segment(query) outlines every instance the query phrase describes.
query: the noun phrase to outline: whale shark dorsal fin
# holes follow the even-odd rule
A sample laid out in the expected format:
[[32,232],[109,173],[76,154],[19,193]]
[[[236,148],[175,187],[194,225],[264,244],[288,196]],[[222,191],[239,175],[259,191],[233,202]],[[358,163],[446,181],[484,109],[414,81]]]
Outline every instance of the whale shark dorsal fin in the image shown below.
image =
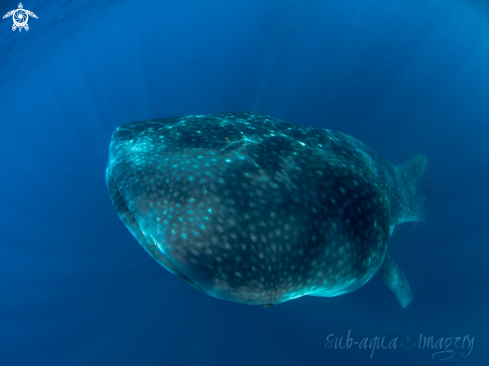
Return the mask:
[[396,296],[400,303],[403,308],[405,308],[411,303],[412,299],[412,292],[409,284],[405,277],[395,262],[389,254],[386,254],[382,265],[377,273],[377,274],[386,284],[392,291]]
[[417,154],[407,161],[397,167],[400,174],[404,179],[407,183],[412,193],[414,194],[416,189],[416,184],[423,174],[425,170],[427,162],[426,156],[422,154]]

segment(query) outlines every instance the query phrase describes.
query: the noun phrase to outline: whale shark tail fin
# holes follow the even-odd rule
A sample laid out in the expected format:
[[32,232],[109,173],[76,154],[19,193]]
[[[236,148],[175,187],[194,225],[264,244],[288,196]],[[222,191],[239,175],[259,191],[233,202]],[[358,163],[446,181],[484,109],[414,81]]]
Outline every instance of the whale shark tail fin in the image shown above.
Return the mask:
[[[421,191],[418,186],[418,191],[424,195],[414,198],[419,201],[416,203],[417,207],[418,217],[424,220],[424,215],[431,201],[433,193],[434,187],[432,173],[428,165],[425,171],[426,179],[422,182]],[[392,237],[396,237],[402,235],[413,227],[418,221],[410,221],[401,223],[395,226],[395,228],[390,228],[393,230]],[[422,203],[422,208],[420,207]]]
[[[399,201],[403,201],[401,207],[397,207],[398,213],[394,225],[396,225],[404,222],[423,221],[423,215],[425,207],[425,195],[416,196],[416,185],[423,174],[425,170],[427,162],[426,156],[422,154],[417,154],[406,162],[397,167],[399,188],[398,195]],[[391,226],[391,231],[394,229]]]
[[[396,198],[401,204],[396,205],[394,223],[390,228],[390,234],[393,234],[395,225],[400,225],[401,231],[405,231],[414,225],[418,221],[422,221],[425,207],[425,196],[416,196],[416,185],[424,173],[427,163],[427,159],[425,155],[421,154],[417,154],[404,163],[397,167],[397,183],[399,184]],[[405,308],[412,302],[412,290],[407,280],[396,263],[388,253],[386,253],[384,260],[376,275],[381,278],[396,296],[402,307]]]
[[412,194],[416,194],[416,186],[419,180],[423,174],[425,170],[427,162],[427,157],[422,154],[417,154],[410,159],[399,166],[398,167],[398,171],[404,182],[409,189]]

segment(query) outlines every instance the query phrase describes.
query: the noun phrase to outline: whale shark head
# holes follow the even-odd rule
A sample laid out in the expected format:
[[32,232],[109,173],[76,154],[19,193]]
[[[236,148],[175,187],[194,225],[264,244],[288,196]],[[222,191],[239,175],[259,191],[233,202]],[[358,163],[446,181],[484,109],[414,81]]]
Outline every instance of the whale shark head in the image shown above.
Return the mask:
[[[389,284],[393,276],[399,275],[394,262],[385,260],[390,227],[413,215],[419,203],[400,188],[400,176],[396,168],[351,137],[337,132],[289,124],[269,117],[246,113],[229,113],[225,114],[160,119],[126,124],[116,129],[112,138],[106,175],[109,193],[119,216],[148,253],[167,269],[191,285],[212,296],[241,303],[269,306],[305,295],[334,296],[354,290],[372,278],[385,261],[388,268],[380,273],[394,292],[404,291],[404,303],[410,301],[410,289],[396,290],[397,282]],[[403,205],[392,204],[393,198],[405,197]]]

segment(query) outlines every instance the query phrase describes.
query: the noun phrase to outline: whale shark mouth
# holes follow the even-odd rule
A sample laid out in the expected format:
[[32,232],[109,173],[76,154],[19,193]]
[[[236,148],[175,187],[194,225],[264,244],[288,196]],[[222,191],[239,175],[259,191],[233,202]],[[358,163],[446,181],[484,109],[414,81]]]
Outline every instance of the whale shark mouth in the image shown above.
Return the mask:
[[109,194],[117,213],[123,222],[125,224],[136,239],[151,256],[160,264],[172,273],[192,286],[202,291],[203,291],[197,284],[173,265],[161,252],[155,244],[148,242],[148,241],[136,219],[123,198],[112,175],[112,170],[107,167],[106,180]]

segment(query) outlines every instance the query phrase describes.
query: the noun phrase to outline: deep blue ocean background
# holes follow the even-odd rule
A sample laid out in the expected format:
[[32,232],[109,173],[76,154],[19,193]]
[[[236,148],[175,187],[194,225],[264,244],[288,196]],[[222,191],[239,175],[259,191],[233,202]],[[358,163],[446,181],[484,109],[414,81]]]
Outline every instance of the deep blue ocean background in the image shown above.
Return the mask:
[[[34,12],[39,19],[29,18],[30,31],[12,31],[12,18],[0,20],[0,365],[365,365],[488,365],[489,331],[489,264],[489,12],[487,2],[456,0],[245,0],[25,1],[24,8]],[[140,246],[120,220],[108,196],[104,177],[111,134],[122,123],[153,118],[247,110],[295,123],[341,131],[354,136],[397,165],[419,152],[428,155],[428,170],[419,187],[430,195],[425,221],[390,241],[391,252],[412,286],[414,301],[403,310],[390,290],[376,277],[353,293],[334,298],[303,297],[268,309],[217,300],[188,286],[156,263]],[[444,361],[431,359],[436,350],[409,348],[421,334],[438,338],[471,336],[474,349],[455,350],[454,358]],[[371,349],[325,349],[327,335],[346,336],[349,330],[356,341],[372,337],[399,338],[396,350]],[[17,8],[17,1],[0,1],[0,15]]]

